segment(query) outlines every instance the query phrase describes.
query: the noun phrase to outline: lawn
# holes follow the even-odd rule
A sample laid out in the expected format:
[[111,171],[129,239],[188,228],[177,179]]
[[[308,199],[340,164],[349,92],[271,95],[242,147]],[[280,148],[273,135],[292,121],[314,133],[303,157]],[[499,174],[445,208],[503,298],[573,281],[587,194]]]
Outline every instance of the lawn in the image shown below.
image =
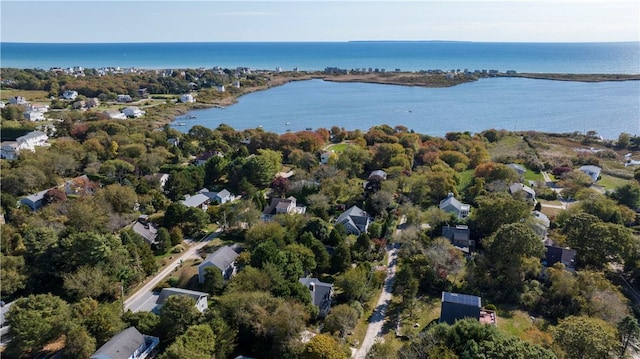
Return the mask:
[[606,190],[612,190],[625,184],[631,183],[633,181],[629,180],[602,174],[600,180],[595,184],[602,187]]
[[459,180],[457,187],[458,192],[461,192],[471,184],[473,180],[475,171],[474,169],[470,169],[457,173]]
[[4,101],[8,101],[8,99],[13,97],[20,96],[24,97],[28,101],[38,101],[49,102],[48,93],[47,91],[23,90],[16,90],[2,89],[1,99]]
[[511,157],[516,157],[518,153],[529,147],[520,136],[505,136],[499,141],[490,145],[488,148],[488,151],[493,161],[494,160],[498,160],[502,158]]
[[528,168],[524,175],[525,180],[532,181],[544,181],[544,179],[542,173],[540,172],[537,173],[529,169]]
[[333,152],[339,153],[343,151],[348,147],[352,146],[351,144],[347,143],[338,143],[340,144],[336,144],[328,146],[327,149],[328,150],[335,151]]

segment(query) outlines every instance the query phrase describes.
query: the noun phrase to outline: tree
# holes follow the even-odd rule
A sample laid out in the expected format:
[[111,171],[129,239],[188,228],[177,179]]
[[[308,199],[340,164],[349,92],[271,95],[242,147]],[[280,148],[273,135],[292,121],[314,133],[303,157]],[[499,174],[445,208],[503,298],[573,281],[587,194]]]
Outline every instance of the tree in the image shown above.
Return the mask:
[[160,309],[160,320],[159,327],[161,334],[161,338],[164,340],[170,341],[185,332],[189,326],[194,325],[200,316],[200,313],[195,306],[195,302],[193,298],[186,296],[178,295],[168,296],[167,300]]
[[10,296],[20,290],[25,288],[25,284],[27,277],[25,269],[25,262],[23,256],[7,256],[0,252],[0,262],[2,265],[0,268],[0,281],[2,284],[2,296]]
[[84,298],[86,297],[95,299],[106,293],[112,293],[115,287],[115,283],[110,277],[105,274],[100,267],[82,266],[72,273],[63,274],[64,282],[64,288],[71,297],[80,298]]
[[163,226],[167,228],[172,228],[177,226],[181,223],[187,208],[185,205],[180,202],[172,202],[169,206],[165,212]]
[[637,320],[637,319],[631,316],[625,316],[618,324],[617,328],[620,335],[621,345],[621,349],[620,358],[624,358],[629,345],[632,341],[637,340],[640,334],[640,325]]
[[583,359],[599,359],[609,357],[617,348],[618,342],[615,328],[600,319],[578,316],[572,316],[560,321],[559,325],[553,330],[554,341],[566,354],[568,358]]
[[356,326],[359,316],[357,311],[349,305],[345,304],[341,304],[332,308],[330,312],[325,319],[323,330],[332,334],[338,331],[340,338],[344,339],[349,332]]
[[338,342],[329,335],[321,334],[315,336],[307,343],[303,352],[300,358],[307,359],[346,359],[349,357],[342,350]]
[[125,324],[121,318],[121,313],[122,309],[121,304],[117,302],[109,303],[98,303],[95,299],[84,298],[72,306],[73,318],[82,324],[96,341],[96,346],[101,346],[116,334],[125,328]]
[[492,193],[485,196],[481,196],[475,199],[479,207],[474,211],[472,211],[472,216],[476,224],[478,229],[482,236],[488,236],[495,232],[498,228],[504,224],[513,223],[529,217],[530,207],[526,202],[517,200],[506,193]]
[[205,184],[216,184],[226,173],[226,168],[229,162],[225,157],[219,156],[212,156],[205,164]]
[[636,183],[627,183],[617,188],[612,194],[612,198],[616,200],[619,203],[633,209],[640,207],[640,184]]
[[157,230],[157,241],[158,243],[156,247],[156,254],[161,255],[167,253],[171,249],[172,245],[171,236],[169,232],[166,228],[162,227]]
[[206,359],[215,358],[216,350],[216,337],[211,327],[206,324],[190,326],[185,333],[176,338],[175,343],[174,341],[158,359],[181,359],[185,358],[202,359]]
[[204,274],[205,281],[204,286],[204,290],[212,295],[216,295],[220,294],[224,286],[224,279],[220,270],[216,267],[206,267],[205,270],[205,276]]
[[113,184],[105,187],[99,191],[96,195],[103,199],[110,204],[113,210],[119,213],[128,213],[132,212],[137,201],[137,195],[132,187],[117,184]]
[[209,217],[206,212],[199,208],[195,207],[191,207],[186,210],[182,219],[182,227],[185,234],[189,236],[194,236],[198,234],[209,222]]
[[349,269],[344,273],[337,277],[335,284],[342,292],[342,295],[346,301],[361,301],[366,300],[366,296],[368,291],[367,282],[367,277],[368,273],[366,268],[362,266]]
[[351,250],[346,242],[342,241],[339,245],[335,247],[334,252],[331,258],[331,267],[332,271],[336,273],[341,272],[345,270],[350,266],[352,261],[351,254]]
[[288,191],[289,191],[291,186],[290,182],[287,178],[280,176],[278,176],[271,182],[270,187],[276,195],[280,197],[284,197]]
[[65,345],[62,352],[64,358],[75,359],[82,359],[90,357],[96,351],[96,340],[90,336],[86,329],[82,326],[77,324],[71,324],[65,334]]
[[16,358],[25,354],[38,352],[46,344],[64,334],[66,325],[69,319],[69,306],[65,301],[56,296],[49,294],[39,294],[25,297],[16,300],[11,307],[6,315],[6,320],[5,325],[9,327],[9,334],[12,338],[7,347],[7,355],[13,354]]

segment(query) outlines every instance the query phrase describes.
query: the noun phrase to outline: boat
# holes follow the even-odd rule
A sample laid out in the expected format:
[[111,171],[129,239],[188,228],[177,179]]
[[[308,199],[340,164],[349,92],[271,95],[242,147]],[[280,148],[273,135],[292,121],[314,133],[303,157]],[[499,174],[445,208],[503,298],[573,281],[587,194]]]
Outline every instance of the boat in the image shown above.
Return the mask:
[[307,127],[306,130],[308,131],[312,131],[312,128],[311,127]]
[[290,122],[286,122],[285,125],[289,125],[292,123]]
[[186,123],[184,122],[179,122],[175,123],[175,126],[186,126]]
[[194,119],[198,117],[195,115],[188,115],[187,118],[192,119]]

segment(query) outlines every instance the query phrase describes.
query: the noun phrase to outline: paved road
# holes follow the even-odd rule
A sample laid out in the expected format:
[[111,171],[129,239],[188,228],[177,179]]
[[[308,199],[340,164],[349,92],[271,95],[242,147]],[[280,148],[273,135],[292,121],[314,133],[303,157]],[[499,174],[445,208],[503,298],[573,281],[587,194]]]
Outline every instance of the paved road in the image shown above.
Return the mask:
[[181,261],[185,261],[189,259],[195,259],[200,258],[198,252],[207,244],[221,232],[219,231],[214,232],[201,241],[189,243],[190,247],[185,251],[170,264],[158,273],[152,278],[147,280],[144,286],[124,301],[125,311],[130,309],[134,312],[136,312],[147,305],[149,300],[152,300],[152,291],[155,286],[174,271],[181,263]]

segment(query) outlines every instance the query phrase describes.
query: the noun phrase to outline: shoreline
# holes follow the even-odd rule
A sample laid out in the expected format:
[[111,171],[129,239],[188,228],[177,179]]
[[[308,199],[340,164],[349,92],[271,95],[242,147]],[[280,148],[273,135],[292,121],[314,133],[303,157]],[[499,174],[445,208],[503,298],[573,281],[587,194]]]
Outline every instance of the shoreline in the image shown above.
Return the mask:
[[[317,79],[325,81],[351,83],[364,83],[386,85],[438,88],[450,87],[472,82],[485,78],[498,78],[511,77],[538,80],[582,82],[592,83],[601,82],[640,81],[640,74],[572,74],[550,73],[519,73],[511,74],[499,73],[491,76],[487,74],[473,77],[461,75],[449,79],[443,74],[399,73],[359,74],[328,74],[315,72],[311,73],[274,73],[265,86],[246,87],[239,93],[210,102],[198,102],[186,109],[183,115],[191,111],[218,107],[225,108],[236,104],[239,98],[247,94],[267,90],[296,81],[304,81]],[[160,126],[174,122],[176,115]]]

